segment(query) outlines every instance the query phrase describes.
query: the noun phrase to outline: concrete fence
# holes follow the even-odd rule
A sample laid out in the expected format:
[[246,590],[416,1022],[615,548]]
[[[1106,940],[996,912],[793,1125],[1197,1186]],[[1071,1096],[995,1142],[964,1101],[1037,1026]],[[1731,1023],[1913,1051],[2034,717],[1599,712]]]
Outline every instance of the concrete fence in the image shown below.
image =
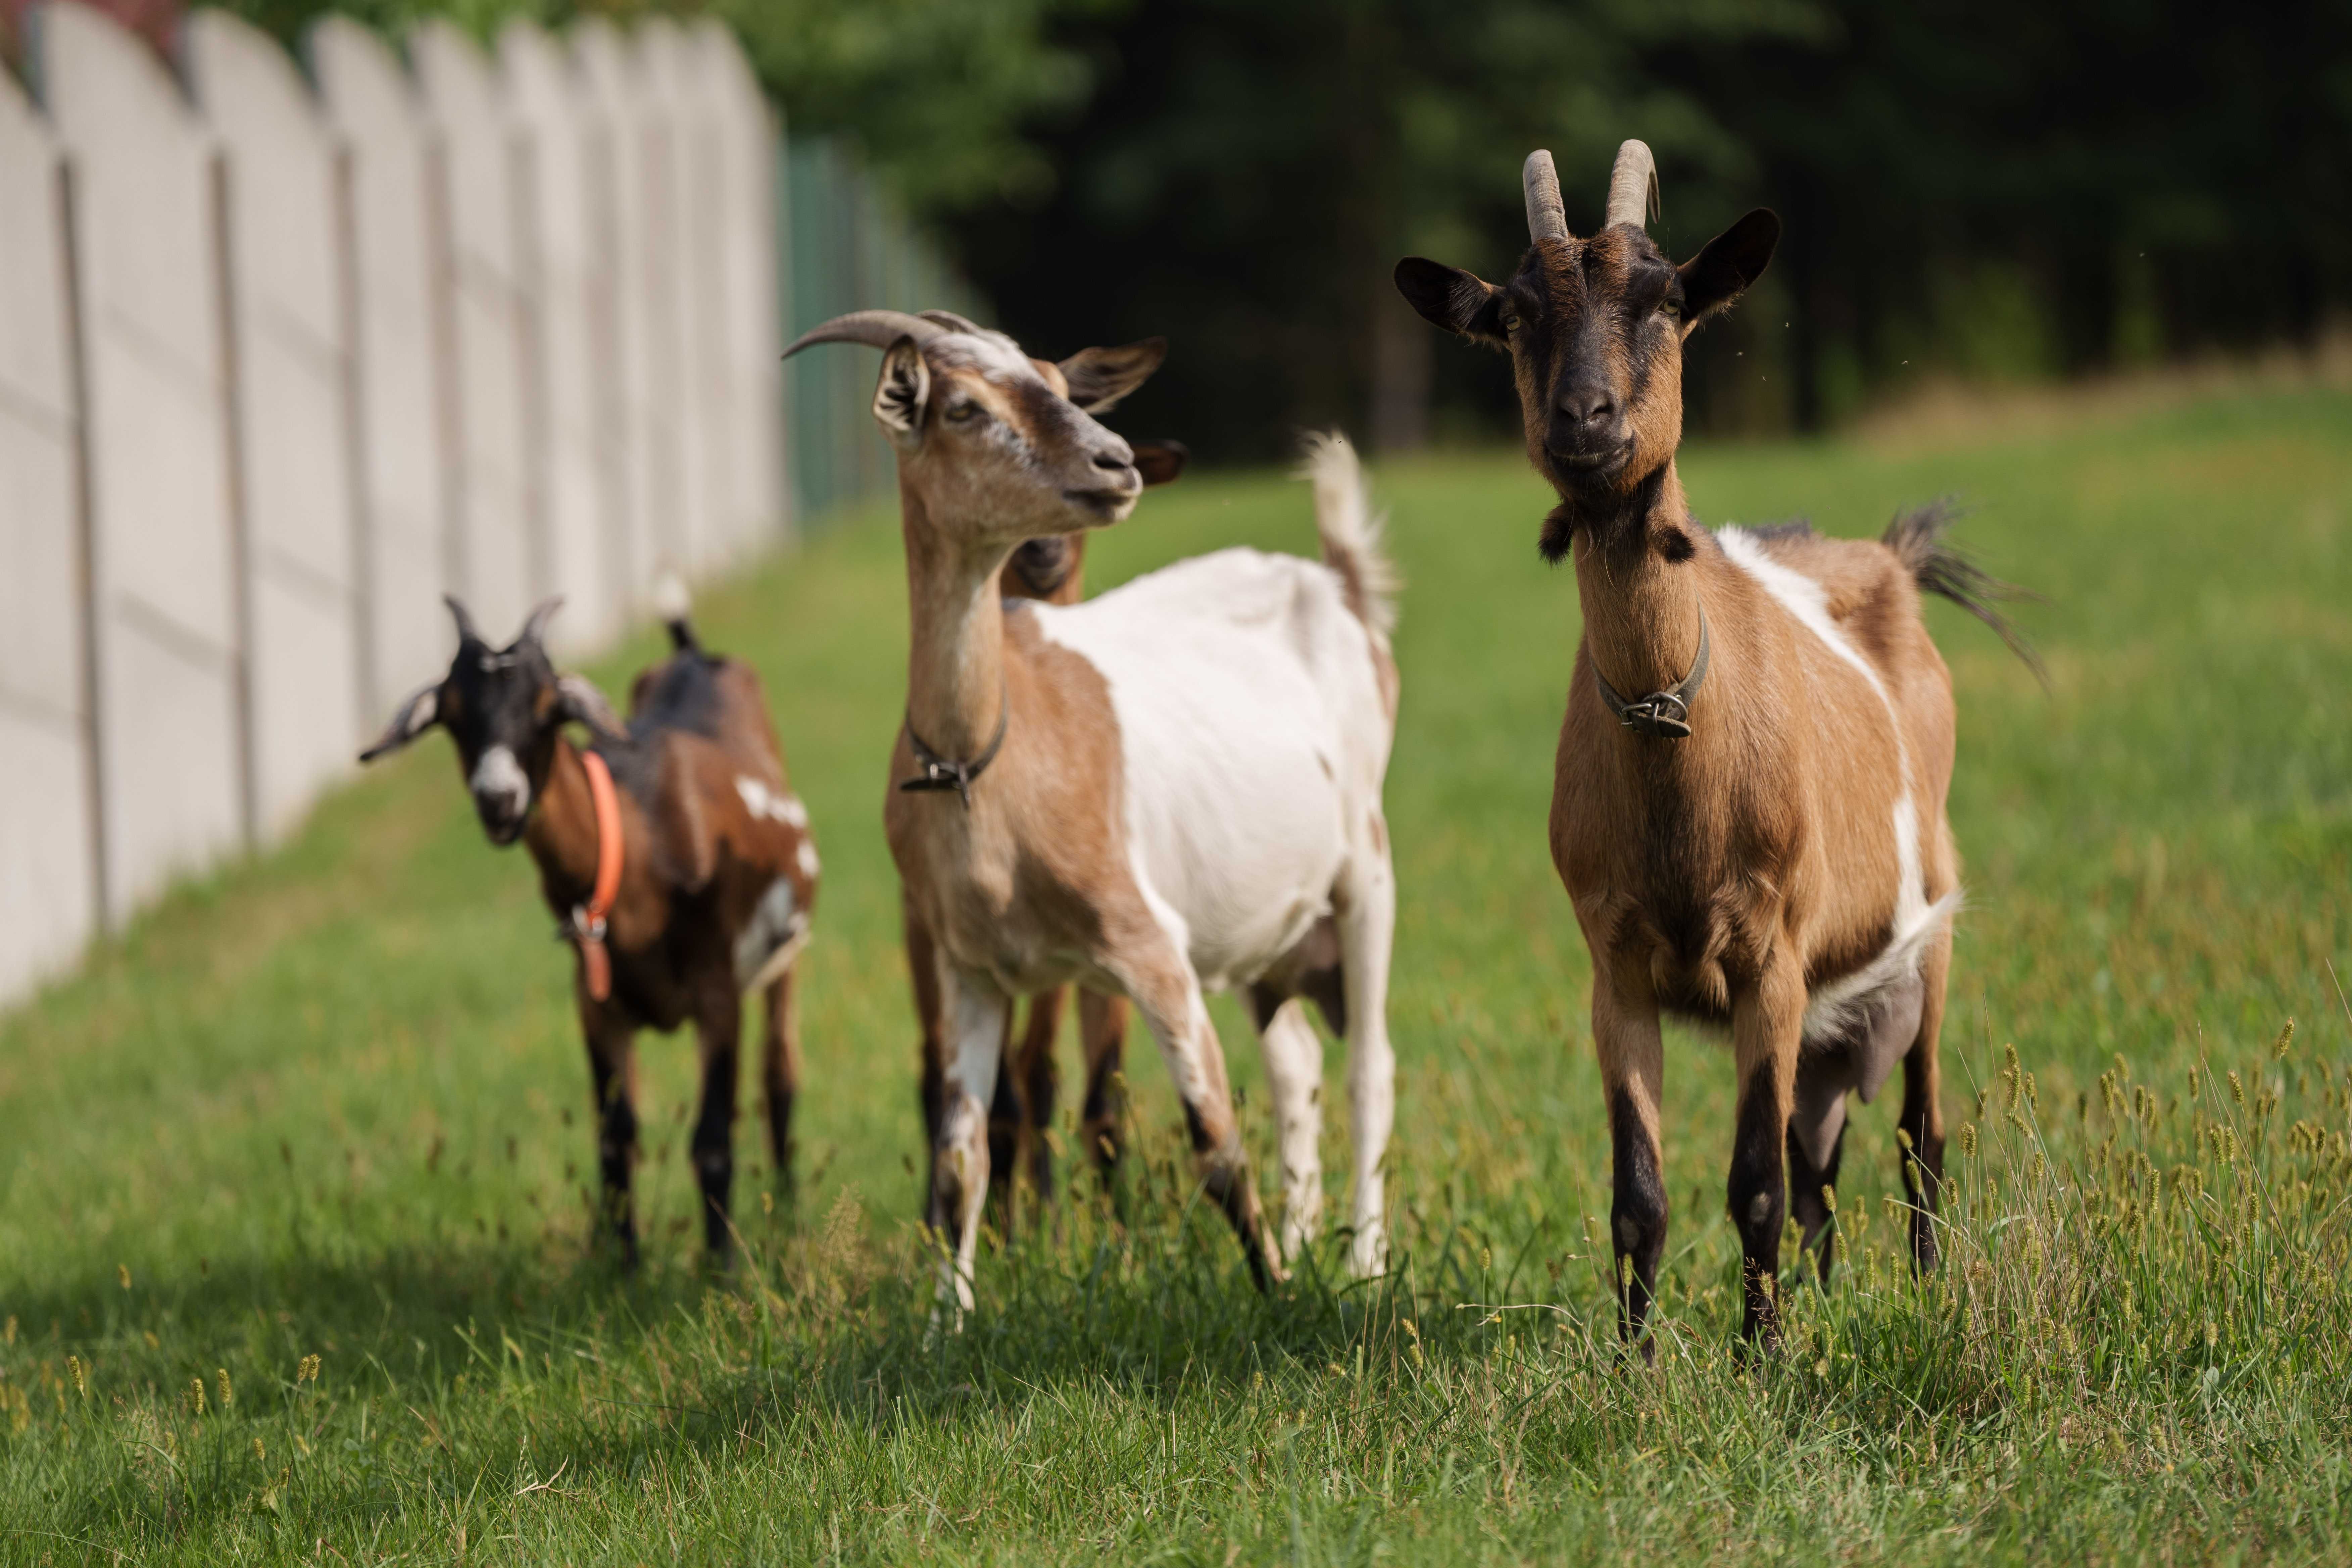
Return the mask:
[[583,23],[563,37],[515,22],[488,51],[446,22],[426,22],[400,45],[340,17],[315,26],[299,59],[225,12],[192,15],[169,60],[96,11],[62,0],[27,14],[25,89],[0,69],[0,1004],[23,994],[177,879],[284,837],[404,694],[445,666],[453,637],[438,595],[457,592],[489,635],[509,634],[538,598],[561,593],[560,652],[587,651],[636,614],[664,568],[703,577],[787,538],[796,518],[877,488],[889,470],[862,413],[871,364],[810,366],[786,387],[782,333],[859,305],[971,307],[968,298],[837,152],[816,144],[790,153],[733,37],[715,22]]

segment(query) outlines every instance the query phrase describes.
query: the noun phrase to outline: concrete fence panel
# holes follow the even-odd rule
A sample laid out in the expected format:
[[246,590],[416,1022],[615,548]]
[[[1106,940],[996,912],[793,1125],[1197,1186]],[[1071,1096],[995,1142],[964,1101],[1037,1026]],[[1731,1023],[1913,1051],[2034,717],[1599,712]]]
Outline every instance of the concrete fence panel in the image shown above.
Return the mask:
[[323,785],[351,767],[363,727],[356,494],[352,404],[345,175],[336,140],[293,62],[268,36],[222,11],[196,11],[186,23],[181,46],[189,89],[226,154],[227,340],[235,366],[231,429],[243,505],[255,785],[261,834],[273,839],[294,825]]
[[549,581],[544,521],[529,492],[525,437],[529,302],[521,290],[517,260],[526,213],[514,197],[520,151],[488,60],[471,38],[447,21],[435,20],[419,26],[408,38],[411,60],[442,147],[437,205],[441,229],[446,439],[454,454],[455,573],[459,590],[486,636],[500,643],[513,635]]
[[723,453],[731,471],[728,493],[735,513],[729,531],[740,547],[757,548],[782,539],[790,521],[784,500],[782,382],[777,213],[778,132],[763,96],[733,33],[713,18],[695,24],[692,35],[702,54],[723,163],[719,183],[722,282],[730,339],[719,346],[728,387]]
[[664,323],[673,319],[667,271],[653,265],[660,246],[648,234],[660,174],[653,153],[659,142],[638,79],[635,52],[627,37],[608,21],[589,17],[570,30],[572,50],[590,98],[611,174],[606,207],[599,215],[599,248],[612,259],[614,294],[614,375],[603,413],[619,462],[626,579],[641,596],[664,567],[683,567],[672,532],[677,466],[676,414],[663,373],[676,361]]
[[570,54],[534,24],[517,20],[500,34],[499,55],[509,114],[525,136],[517,195],[525,220],[520,227],[528,243],[519,259],[520,286],[534,305],[526,432],[530,487],[546,523],[552,591],[565,596],[566,608],[551,631],[559,651],[596,646],[609,636],[630,606],[623,487],[626,469],[604,446],[610,416],[602,392],[616,374],[615,271],[611,250],[599,242],[613,197],[610,135]]
[[327,17],[310,30],[304,46],[325,107],[345,153],[353,377],[352,415],[362,554],[356,575],[364,594],[360,665],[363,677],[362,729],[383,722],[404,696],[446,670],[452,632],[439,595],[455,585],[452,503],[436,351],[441,338],[434,303],[437,264],[431,221],[436,153],[421,102],[398,58],[379,35],[345,17]]
[[671,260],[677,280],[678,381],[681,419],[680,519],[691,568],[704,574],[722,568],[734,553],[732,479],[725,459],[729,393],[727,343],[731,327],[724,279],[723,205],[726,197],[723,108],[715,101],[707,54],[679,23],[664,16],[648,18],[638,29],[638,45],[655,114],[664,125],[672,193]]
[[228,426],[221,275],[221,165],[213,139],[145,45],[92,10],[60,3],[31,12],[29,56],[44,107],[71,161],[89,448],[90,591],[106,908],[128,912],[180,872],[198,868],[250,841],[255,817],[243,658],[245,619]]
[[98,858],[85,671],[79,421],[63,163],[56,142],[6,73],[0,74],[0,996],[14,994],[69,962],[100,922]]

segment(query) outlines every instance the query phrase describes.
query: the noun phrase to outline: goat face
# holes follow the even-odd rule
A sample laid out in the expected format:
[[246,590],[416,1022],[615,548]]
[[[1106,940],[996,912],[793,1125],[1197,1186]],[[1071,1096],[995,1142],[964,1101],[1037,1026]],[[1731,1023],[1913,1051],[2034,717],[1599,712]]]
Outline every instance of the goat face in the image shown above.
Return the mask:
[[1760,208],[1748,215],[1678,268],[1635,223],[1613,223],[1588,239],[1570,236],[1537,237],[1508,283],[1495,286],[1464,270],[1416,257],[1399,262],[1394,281],[1408,301],[1433,324],[1508,353],[1513,359],[1529,458],[1566,500],[1599,505],[1633,491],[1673,456],[1680,438],[1682,345],[1701,321],[1729,305],[1762,272],[1777,242],[1780,223],[1771,212]]
[[411,695],[384,733],[361,758],[363,763],[404,746],[436,723],[450,733],[478,817],[490,841],[504,847],[520,837],[546,780],[560,728],[567,721],[580,721],[610,739],[626,741],[626,731],[595,687],[581,676],[557,674],[543,647],[542,631],[562,600],[551,598],[533,611],[520,635],[504,649],[493,649],[480,637],[463,605],[452,596],[446,601],[457,624],[460,643],[445,679]]
[[1116,349],[1089,349],[1057,365],[1029,359],[1003,333],[971,328],[927,337],[900,336],[887,349],[873,406],[876,418],[898,450],[905,481],[923,495],[934,518],[978,543],[990,546],[1108,525],[1129,516],[1143,487],[1174,479],[1183,465],[1183,449],[1170,444],[1132,445],[1095,420],[1149,376],[1165,355],[1165,341],[1154,339]]

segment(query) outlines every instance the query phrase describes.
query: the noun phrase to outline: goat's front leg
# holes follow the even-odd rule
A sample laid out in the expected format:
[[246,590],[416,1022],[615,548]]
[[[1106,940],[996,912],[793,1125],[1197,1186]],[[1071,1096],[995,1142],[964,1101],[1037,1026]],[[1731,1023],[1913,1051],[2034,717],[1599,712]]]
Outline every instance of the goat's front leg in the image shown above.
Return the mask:
[[[941,1125],[946,1056],[942,968],[937,946],[910,905],[902,905],[902,927],[913,1000],[919,1026],[919,1099],[924,1120],[924,1144],[928,1158],[935,1158]],[[935,1193],[939,1175],[935,1164],[926,1173],[925,1194]]]
[[790,1129],[801,1076],[801,1057],[796,963],[775,979],[767,989],[761,1058],[764,1093],[766,1097],[772,1158],[778,1185],[790,1194],[793,1181],[793,1148]]
[[1732,1026],[1738,1105],[1727,1189],[1728,1208],[1742,1242],[1745,1301],[1742,1335],[1766,1348],[1776,1348],[1780,1341],[1779,1279],[1780,1242],[1787,1214],[1785,1152],[1805,1002],[1804,976],[1796,960],[1783,950],[1769,957],[1757,978],[1734,992]]
[[1596,957],[1591,1004],[1593,1037],[1608,1113],[1612,1149],[1612,1286],[1618,1300],[1621,1337],[1654,1360],[1648,1327],[1669,1220],[1669,1205],[1663,1177],[1660,1110],[1664,1057],[1655,995],[1635,975],[1632,984],[1619,984],[1612,957]]
[[624,1268],[635,1268],[639,1254],[630,1191],[639,1128],[635,1111],[634,1030],[611,1006],[588,1000],[583,992],[578,1002],[592,1076],[593,1100],[598,1121],[602,1226],[613,1236]]
[[941,966],[945,1060],[940,1100],[940,1113],[933,1147],[929,1222],[944,1247],[938,1291],[940,1306],[968,1311],[973,1304],[972,1278],[978,1232],[991,1171],[987,1118],[1010,1021],[1012,1000],[989,979]]
[[1254,1278],[1262,1289],[1288,1278],[1271,1243],[1252,1180],[1233,1102],[1224,1058],[1196,976],[1182,954],[1163,939],[1112,968],[1151,1028],[1181,1102],[1200,1175],[1208,1194],[1220,1205],[1238,1236]]
[[737,1105],[742,1005],[730,972],[709,987],[698,1005],[696,1021],[701,1058],[702,1083],[701,1105],[692,1140],[692,1158],[703,1202],[707,1252],[714,1261],[723,1262],[731,1251],[730,1208],[732,1175],[732,1129]]
[[1348,1079],[1354,1153],[1351,1268],[1360,1279],[1378,1274],[1386,1268],[1382,1163],[1393,1123],[1395,1064],[1386,1017],[1396,898],[1395,883],[1385,824],[1375,805],[1339,887],[1336,915],[1340,942],[1349,1058]]

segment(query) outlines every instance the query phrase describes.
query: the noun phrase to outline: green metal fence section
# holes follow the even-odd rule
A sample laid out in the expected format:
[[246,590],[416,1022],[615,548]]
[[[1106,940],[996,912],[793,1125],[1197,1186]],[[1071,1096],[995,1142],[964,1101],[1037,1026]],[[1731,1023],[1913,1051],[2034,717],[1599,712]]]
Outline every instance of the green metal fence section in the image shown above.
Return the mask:
[[[845,147],[824,138],[783,141],[777,160],[781,317],[787,342],[822,321],[852,310],[944,308],[986,321],[982,302]],[[893,482],[893,458],[868,413],[877,365],[876,355],[851,347],[825,347],[807,352],[786,364],[783,395],[788,480],[801,529],[822,528],[853,503],[887,491]]]

